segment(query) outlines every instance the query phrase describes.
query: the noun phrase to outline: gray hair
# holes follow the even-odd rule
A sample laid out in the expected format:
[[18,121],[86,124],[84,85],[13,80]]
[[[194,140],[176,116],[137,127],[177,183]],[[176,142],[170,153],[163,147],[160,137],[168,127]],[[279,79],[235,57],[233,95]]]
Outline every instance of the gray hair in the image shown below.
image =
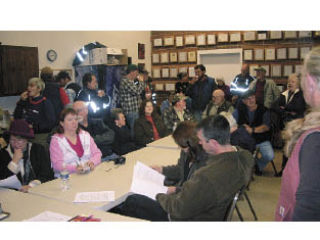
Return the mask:
[[32,85],[33,84],[37,86],[40,90],[41,91],[43,91],[45,87],[45,84],[43,80],[39,78],[33,77],[35,78],[30,78],[28,82],[28,85]]

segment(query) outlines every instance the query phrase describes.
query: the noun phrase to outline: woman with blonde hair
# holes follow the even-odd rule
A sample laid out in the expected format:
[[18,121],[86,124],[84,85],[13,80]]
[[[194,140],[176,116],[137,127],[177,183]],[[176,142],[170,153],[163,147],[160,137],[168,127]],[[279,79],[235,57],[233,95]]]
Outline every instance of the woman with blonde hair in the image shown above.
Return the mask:
[[301,84],[306,103],[311,107],[311,111],[306,114],[304,118],[294,120],[288,123],[284,132],[284,138],[286,141],[285,150],[289,159],[283,173],[280,195],[276,211],[276,220],[283,221],[320,221],[320,189],[319,185],[320,179],[320,164],[319,159],[320,137],[320,47],[315,47],[306,57],[304,63],[304,70]]

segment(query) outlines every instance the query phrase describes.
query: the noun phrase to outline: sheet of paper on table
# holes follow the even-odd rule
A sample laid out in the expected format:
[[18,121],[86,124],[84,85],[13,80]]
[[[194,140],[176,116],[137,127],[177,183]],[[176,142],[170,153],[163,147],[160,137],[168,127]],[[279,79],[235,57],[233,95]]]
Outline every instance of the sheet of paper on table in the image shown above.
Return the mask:
[[29,221],[33,222],[35,221],[39,222],[44,221],[63,222],[67,222],[72,217],[61,214],[49,211],[44,211],[36,216],[29,219],[23,221]]
[[77,193],[73,202],[77,203],[86,202],[99,202],[110,201],[114,201],[115,199],[115,192],[113,191],[102,191],[98,192],[85,192]]
[[21,183],[17,177],[16,175],[13,175],[5,179],[1,180],[0,181],[0,187],[9,188],[20,189],[22,187]]
[[156,195],[159,193],[166,193],[168,188],[163,185],[165,177],[165,176],[159,173],[153,169],[138,161],[134,167],[134,170],[132,183],[131,187],[130,192],[144,195],[151,198],[155,200]]

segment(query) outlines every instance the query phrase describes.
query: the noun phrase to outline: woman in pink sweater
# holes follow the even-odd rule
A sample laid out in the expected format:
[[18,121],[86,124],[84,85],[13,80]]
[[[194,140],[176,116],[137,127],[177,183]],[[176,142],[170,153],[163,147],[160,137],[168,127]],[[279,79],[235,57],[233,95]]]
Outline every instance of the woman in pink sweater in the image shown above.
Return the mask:
[[72,108],[67,108],[62,111],[60,115],[60,120],[58,128],[57,133],[53,135],[51,140],[50,147],[50,155],[52,166],[54,170],[56,178],[58,177],[60,172],[64,169],[68,170],[71,173],[75,172],[82,173],[90,169],[91,170],[101,162],[101,151],[97,147],[93,139],[87,131],[81,130],[78,125],[78,118],[76,113]]

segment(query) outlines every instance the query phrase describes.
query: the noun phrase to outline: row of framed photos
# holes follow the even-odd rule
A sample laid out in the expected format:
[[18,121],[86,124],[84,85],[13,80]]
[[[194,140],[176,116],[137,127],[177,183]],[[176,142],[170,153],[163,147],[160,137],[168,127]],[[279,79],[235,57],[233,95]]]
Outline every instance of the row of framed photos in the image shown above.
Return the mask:
[[250,64],[249,67],[250,74],[255,77],[256,76],[256,72],[254,69],[260,66],[264,68],[266,71],[266,77],[287,77],[292,74],[295,73],[301,73],[302,67],[302,65],[298,64],[268,64],[262,65],[254,64]]
[[203,46],[210,45],[215,45],[218,43],[237,42],[246,41],[269,40],[293,39],[300,38],[312,38],[312,31],[252,31],[242,32],[226,32],[214,34],[204,34],[204,33],[196,35],[191,34],[183,36],[174,36],[154,38],[153,41],[153,47],[165,47],[170,46],[181,47],[191,45]]
[[181,63],[190,62],[196,62],[197,60],[197,55],[196,51],[188,51],[190,52],[184,51],[180,51],[182,52],[171,52],[153,53],[152,56],[152,62],[153,64],[162,63],[177,63],[177,62]]
[[243,59],[246,61],[266,61],[271,60],[269,61],[277,60],[298,59],[304,59],[305,57],[311,49],[311,47],[293,47],[285,48],[287,47],[282,47],[280,48],[266,48],[248,49],[244,49],[243,52]]
[[154,68],[152,70],[152,77],[156,79],[159,78],[168,78],[173,79],[177,78],[177,74],[181,72],[187,72],[190,78],[195,77],[195,73],[194,66],[184,66],[182,67],[172,67]]

